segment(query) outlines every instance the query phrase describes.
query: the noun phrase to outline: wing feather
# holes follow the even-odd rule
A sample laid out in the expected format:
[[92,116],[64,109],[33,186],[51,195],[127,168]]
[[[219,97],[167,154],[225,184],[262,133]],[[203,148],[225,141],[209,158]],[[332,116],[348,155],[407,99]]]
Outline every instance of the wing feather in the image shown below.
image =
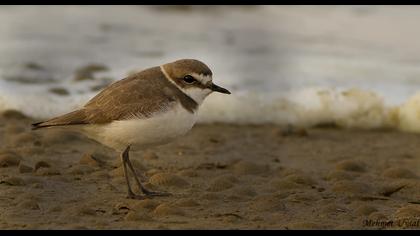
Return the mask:
[[159,67],[154,67],[111,84],[90,100],[83,108],[55,118],[46,121],[33,124],[34,129],[53,126],[88,124],[99,124],[108,123],[117,120],[121,120],[137,118],[148,118],[158,112],[162,112],[172,106],[176,100],[176,92],[174,92],[174,87],[164,76]]

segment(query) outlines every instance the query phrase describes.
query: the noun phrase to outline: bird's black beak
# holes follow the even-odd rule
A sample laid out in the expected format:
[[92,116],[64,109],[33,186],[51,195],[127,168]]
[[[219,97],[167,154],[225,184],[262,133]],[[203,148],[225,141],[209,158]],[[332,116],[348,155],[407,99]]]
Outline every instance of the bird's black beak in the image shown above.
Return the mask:
[[231,94],[231,92],[226,89],[212,83],[210,86],[210,89],[213,91],[222,93],[227,94]]

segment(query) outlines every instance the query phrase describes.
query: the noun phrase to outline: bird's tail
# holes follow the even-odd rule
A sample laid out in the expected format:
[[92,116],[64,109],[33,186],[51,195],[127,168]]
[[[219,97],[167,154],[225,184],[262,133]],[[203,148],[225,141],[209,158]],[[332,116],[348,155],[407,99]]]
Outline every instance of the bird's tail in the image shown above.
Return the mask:
[[61,116],[56,117],[49,120],[35,123],[32,124],[32,130],[49,127],[56,126],[76,125],[79,124],[86,124],[86,115],[84,109],[80,109],[66,114]]

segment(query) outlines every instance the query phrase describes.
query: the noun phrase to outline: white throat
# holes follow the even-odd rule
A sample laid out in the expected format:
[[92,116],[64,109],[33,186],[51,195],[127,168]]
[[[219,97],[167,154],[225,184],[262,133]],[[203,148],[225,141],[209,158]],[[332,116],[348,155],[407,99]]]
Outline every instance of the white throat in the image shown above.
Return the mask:
[[181,89],[182,91],[196,102],[197,102],[197,104],[201,105],[206,97],[212,92],[210,89],[204,89],[198,88],[192,87],[194,88],[182,89]]

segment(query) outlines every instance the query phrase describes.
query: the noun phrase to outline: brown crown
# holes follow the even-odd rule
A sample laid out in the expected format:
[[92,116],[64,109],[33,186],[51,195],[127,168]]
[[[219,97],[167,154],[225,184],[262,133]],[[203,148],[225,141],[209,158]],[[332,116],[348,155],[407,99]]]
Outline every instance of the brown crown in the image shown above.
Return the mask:
[[209,76],[212,76],[212,72],[207,65],[206,65],[202,62],[198,60],[192,59],[182,59],[169,63],[165,64],[162,66],[166,73],[169,78],[168,78],[181,85],[180,82],[184,77],[184,76],[194,74],[192,73],[205,75]]

